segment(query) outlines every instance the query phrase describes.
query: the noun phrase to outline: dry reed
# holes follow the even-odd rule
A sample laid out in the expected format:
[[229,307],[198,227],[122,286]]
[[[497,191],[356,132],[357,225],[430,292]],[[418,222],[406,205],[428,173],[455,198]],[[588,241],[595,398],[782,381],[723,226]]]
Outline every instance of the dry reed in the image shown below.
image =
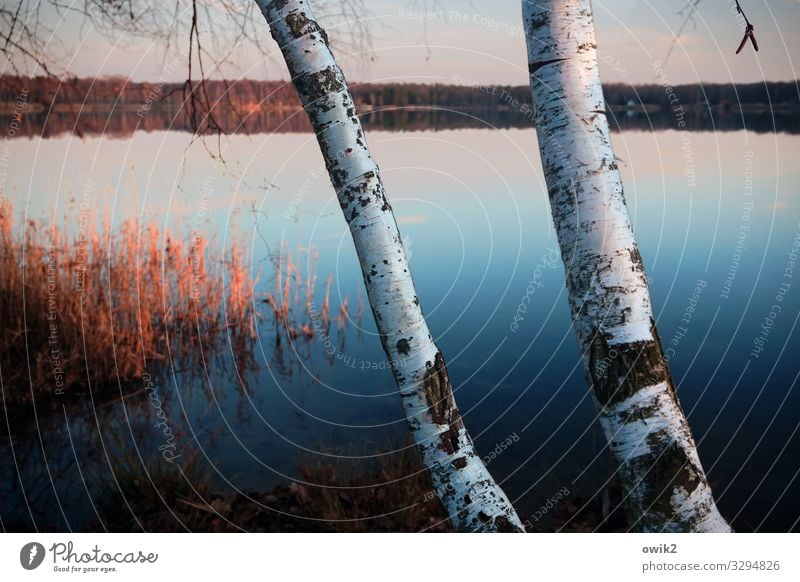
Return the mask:
[[13,209],[9,203],[0,206],[0,354],[6,401],[25,401],[76,392],[91,386],[94,391],[141,379],[148,365],[180,355],[189,356],[212,347],[227,333],[240,345],[255,336],[254,284],[239,245],[235,241],[223,256],[212,260],[206,240],[195,234],[187,241],[153,224],[141,226],[135,221],[126,221],[113,231],[107,224],[98,230],[95,220],[87,220],[72,236],[58,228],[35,220],[14,228]]

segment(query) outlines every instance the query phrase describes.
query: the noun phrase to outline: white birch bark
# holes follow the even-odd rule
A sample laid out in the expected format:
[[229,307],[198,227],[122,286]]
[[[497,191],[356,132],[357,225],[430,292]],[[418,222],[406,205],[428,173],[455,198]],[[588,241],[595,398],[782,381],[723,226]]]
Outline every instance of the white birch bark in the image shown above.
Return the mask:
[[523,0],[523,23],[526,33],[530,79],[541,160],[545,174],[552,214],[563,259],[573,323],[585,365],[586,376],[599,410],[599,419],[616,462],[634,528],[646,531],[731,531],[716,506],[685,417],[680,406],[653,319],[648,286],[623,195],[623,189],[611,143],[599,73],[590,0]]
[[457,409],[443,357],[433,340],[424,318],[412,279],[407,258],[393,212],[385,195],[378,167],[371,155],[344,76],[330,50],[326,34],[316,22],[308,2],[301,0],[257,1],[284,56],[293,81],[317,137],[331,180],[352,235],[364,277],[367,292],[383,346],[392,368],[411,433],[438,495],[456,528],[463,531],[524,531],[520,520],[505,494],[492,478],[475,450]]

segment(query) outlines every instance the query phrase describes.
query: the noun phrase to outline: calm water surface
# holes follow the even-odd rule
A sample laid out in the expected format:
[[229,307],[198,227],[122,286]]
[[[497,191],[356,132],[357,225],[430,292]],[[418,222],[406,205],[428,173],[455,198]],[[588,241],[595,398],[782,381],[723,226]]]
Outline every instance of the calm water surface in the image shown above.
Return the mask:
[[[335,309],[347,297],[352,320],[339,331],[334,323],[328,336],[275,344],[275,328],[268,317],[258,330],[257,371],[237,375],[230,347],[208,357],[210,365],[190,375],[180,368],[157,381],[180,446],[201,449],[220,491],[259,491],[297,478],[300,464],[343,457],[382,458],[405,446],[405,421],[368,307],[359,322],[355,315],[363,287],[351,240],[324,170],[314,137],[304,133],[233,137],[222,145],[226,165],[215,164],[206,149],[181,132],[140,132],[122,140],[93,137],[20,138],[12,142],[13,167],[6,183],[17,214],[70,222],[83,195],[112,225],[137,214],[183,232],[200,224],[217,253],[234,238],[244,243],[260,294],[273,290],[275,276],[269,256],[284,246],[305,274],[317,253],[317,296],[321,302],[328,273],[334,274],[330,300]],[[661,130],[616,132],[613,137],[639,242],[648,272],[659,329],[685,409],[722,510],[737,530],[785,531],[798,528],[800,484],[798,357],[800,350],[800,272],[793,261],[799,245],[800,135],[741,132],[682,132]],[[603,490],[612,474],[607,452],[584,381],[573,334],[559,259],[533,129],[463,129],[433,132],[369,132],[368,139],[381,168],[410,256],[417,288],[436,340],[447,358],[459,406],[482,455],[513,433],[521,438],[490,463],[490,469],[525,515],[566,485],[575,497],[587,498]],[[125,449],[152,461],[160,444],[144,394],[126,389],[129,399],[101,404],[89,398],[62,408],[40,410],[38,419],[14,423],[13,447],[3,438],[0,460],[8,470],[0,483],[5,527],[78,529],[94,515],[93,501],[104,458]],[[768,330],[761,353],[751,353],[766,321]],[[519,307],[527,292],[532,297],[524,314]]]

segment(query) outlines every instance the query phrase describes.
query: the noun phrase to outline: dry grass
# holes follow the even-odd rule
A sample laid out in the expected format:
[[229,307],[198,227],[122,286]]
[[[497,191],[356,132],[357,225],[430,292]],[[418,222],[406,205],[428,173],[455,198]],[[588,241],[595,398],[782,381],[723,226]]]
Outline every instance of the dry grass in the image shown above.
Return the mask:
[[[274,290],[266,295],[262,301],[271,308],[276,326],[289,340],[301,339],[310,339],[321,332],[329,336],[331,323],[335,322],[340,333],[352,318],[360,328],[365,303],[359,294],[357,313],[351,315],[348,296],[342,298],[335,316],[332,317],[330,297],[333,275],[329,274],[326,280],[323,300],[321,305],[317,307],[316,296],[318,252],[314,249],[305,249],[307,256],[305,263],[305,269],[301,269],[288,248],[282,244],[278,252],[272,259],[275,276]],[[315,320],[318,327],[315,331]]]
[[[140,383],[144,374],[176,357],[199,358],[230,341],[237,353],[251,357],[259,315],[254,306],[269,306],[275,330],[275,342],[310,342],[336,328],[341,335],[351,316],[346,296],[337,306],[331,306],[332,275],[318,284],[314,249],[302,250],[304,269],[283,245],[273,260],[269,292],[257,299],[243,249],[234,242],[221,259],[210,254],[208,240],[163,232],[154,224],[123,223],[113,230],[108,224],[98,230],[93,219],[74,235],[37,220],[14,226],[11,206],[0,206],[0,368],[3,379],[5,404],[46,403],[57,395],[82,394],[91,388],[95,395],[118,396],[118,383]],[[450,527],[413,450],[366,465],[306,464],[297,483],[243,495],[221,493],[197,454],[183,451],[180,463],[170,464],[157,456],[144,461],[122,442],[90,471],[103,524],[85,524],[91,529],[106,528],[117,531],[443,531]],[[359,322],[365,305],[359,295],[354,319]]]
[[97,515],[101,522],[84,524],[91,531],[107,530],[121,532],[147,531],[152,532],[172,532],[189,531],[218,507],[219,501],[211,502],[212,481],[207,471],[201,471],[197,452],[183,456],[179,464],[168,463],[158,455],[140,459],[130,447],[121,448],[108,460],[108,464],[100,463],[90,471],[90,478]]
[[[296,482],[279,486],[267,492],[250,492],[246,494],[224,494],[208,476],[212,471],[204,467],[201,455],[189,455],[173,466],[157,458],[143,465],[138,458],[114,458],[114,480],[107,475],[101,480],[104,484],[96,500],[104,527],[112,531],[287,532],[451,531],[449,521],[441,505],[431,493],[431,484],[412,448],[384,458],[368,466],[362,463],[318,462],[302,467],[299,480],[313,485]],[[99,524],[85,524],[91,531],[100,528]]]
[[24,401],[93,388],[98,391],[112,385],[139,380],[149,364],[164,361],[177,354],[190,355],[212,347],[227,334],[241,341],[254,337],[256,320],[253,304],[253,284],[240,247],[234,242],[223,260],[210,258],[206,240],[195,235],[186,240],[152,224],[142,226],[130,220],[114,230],[107,226],[98,231],[93,220],[88,220],[72,237],[56,227],[33,221],[15,228],[11,205],[0,206],[0,362],[8,401]]

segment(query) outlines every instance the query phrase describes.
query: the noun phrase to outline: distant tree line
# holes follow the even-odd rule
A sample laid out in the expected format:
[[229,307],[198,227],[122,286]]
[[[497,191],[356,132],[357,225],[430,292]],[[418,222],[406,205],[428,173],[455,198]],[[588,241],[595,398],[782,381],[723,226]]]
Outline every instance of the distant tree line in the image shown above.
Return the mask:
[[[16,136],[55,136],[67,133],[94,135],[101,133],[119,137],[131,136],[135,131],[158,131],[167,129],[192,132],[211,129],[229,133],[307,132],[311,130],[292,85],[281,81],[207,81],[204,87],[195,84],[189,90],[205,92],[202,103],[214,103],[213,120],[203,111],[192,115],[186,86],[181,83],[132,83],[123,78],[71,79],[61,84],[48,77],[25,78],[0,76],[0,119],[13,116],[18,98],[24,90],[26,108]],[[605,87],[606,100],[613,114],[610,118],[612,130],[635,130],[674,129],[676,123],[672,108],[679,104],[686,109],[683,119],[691,131],[733,131],[745,128],[756,133],[781,131],[795,134],[800,133],[796,84],[779,83],[736,85],[687,85],[674,87],[671,104],[666,89],[658,84],[637,86],[614,84]],[[464,128],[515,128],[532,127],[531,93],[529,87],[402,84],[354,84],[352,92],[365,127],[394,131],[416,131]]]
[[[751,83],[745,84],[692,84],[675,86],[673,89],[679,103],[685,106],[707,105],[718,106],[734,106],[738,104],[752,106],[783,106],[800,104],[800,94],[796,81]],[[604,93],[607,105],[616,106],[634,103],[665,105],[667,101],[665,88],[660,84],[632,85],[619,84],[604,84]]]
[[66,105],[91,108],[137,110],[153,102],[155,107],[179,108],[187,101],[191,92],[203,92],[209,101],[227,105],[240,106],[262,103],[271,107],[285,107],[298,108],[300,104],[292,85],[279,81],[260,81],[250,80],[197,82],[189,86],[181,82],[162,83],[146,82],[134,82],[122,77],[84,78],[66,78],[60,83],[53,78],[42,76],[27,78],[5,76],[0,79],[0,103],[12,103],[21,89],[27,89],[29,93],[29,103],[45,107]]
[[[202,84],[132,82],[119,76],[93,79],[71,78],[60,84],[50,77],[25,78],[5,76],[0,78],[0,104],[13,104],[22,88],[27,89],[29,103],[48,110],[52,104],[57,107],[138,110],[144,107],[178,109],[186,102],[191,92],[203,92],[208,101],[226,109],[241,109],[244,114],[260,108],[281,109],[296,109],[301,106],[291,84],[283,81],[259,81],[255,80],[217,81],[209,80]],[[459,109],[530,109],[531,98],[529,86],[478,86],[447,84],[388,84],[353,84],[351,89],[356,104],[370,108],[413,107],[432,107]],[[745,84],[691,84],[672,87],[679,103],[685,107],[702,106],[728,107],[747,106],[800,106],[797,82],[789,81]],[[634,85],[616,83],[604,85],[606,103],[612,108],[635,105],[668,106],[667,95],[664,87],[658,84]]]

